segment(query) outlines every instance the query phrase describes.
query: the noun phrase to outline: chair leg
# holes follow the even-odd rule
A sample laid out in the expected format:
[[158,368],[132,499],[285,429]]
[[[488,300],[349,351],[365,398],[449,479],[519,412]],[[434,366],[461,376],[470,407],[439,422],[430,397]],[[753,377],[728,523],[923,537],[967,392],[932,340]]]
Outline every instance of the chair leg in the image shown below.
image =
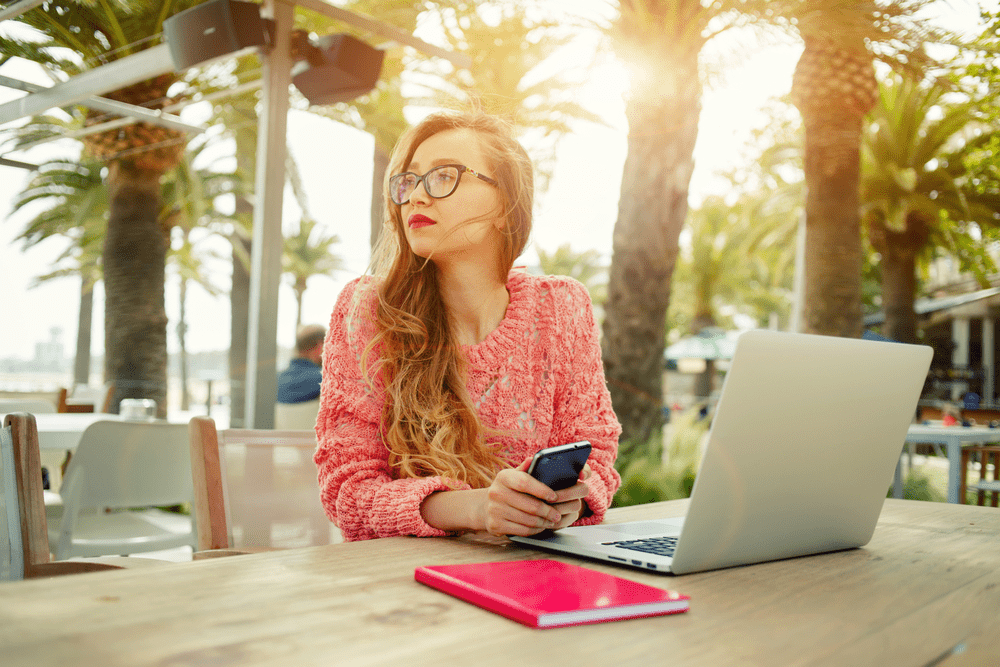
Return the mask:
[[[1000,452],[994,452],[983,457],[984,461],[984,470],[983,474],[985,475],[986,460],[992,459],[993,465],[993,481],[995,482],[1000,481]],[[991,506],[997,509],[998,505],[998,500],[1000,500],[1000,492],[996,491],[991,492],[992,499]]]
[[958,504],[966,504],[967,500],[967,478],[971,452],[969,450],[963,449],[961,452],[960,477],[959,483]]

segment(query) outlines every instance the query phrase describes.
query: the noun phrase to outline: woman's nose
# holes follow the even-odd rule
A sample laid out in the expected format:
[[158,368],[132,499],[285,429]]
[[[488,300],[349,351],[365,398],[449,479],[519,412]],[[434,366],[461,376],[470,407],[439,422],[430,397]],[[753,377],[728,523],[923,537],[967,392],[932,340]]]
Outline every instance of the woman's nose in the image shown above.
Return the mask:
[[416,203],[425,204],[429,203],[430,198],[424,187],[423,179],[416,184],[416,185],[410,195],[410,203],[412,204]]

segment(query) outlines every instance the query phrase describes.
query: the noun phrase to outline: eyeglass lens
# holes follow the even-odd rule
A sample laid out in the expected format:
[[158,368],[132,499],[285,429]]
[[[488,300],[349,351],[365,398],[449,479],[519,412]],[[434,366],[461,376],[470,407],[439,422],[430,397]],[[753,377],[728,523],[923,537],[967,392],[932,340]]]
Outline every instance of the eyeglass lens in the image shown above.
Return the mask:
[[441,166],[430,170],[421,177],[409,172],[397,175],[392,178],[390,184],[390,190],[393,200],[398,205],[408,201],[418,182],[423,181],[424,187],[428,195],[434,198],[443,198],[452,194],[456,188],[460,174],[458,168],[451,166]]

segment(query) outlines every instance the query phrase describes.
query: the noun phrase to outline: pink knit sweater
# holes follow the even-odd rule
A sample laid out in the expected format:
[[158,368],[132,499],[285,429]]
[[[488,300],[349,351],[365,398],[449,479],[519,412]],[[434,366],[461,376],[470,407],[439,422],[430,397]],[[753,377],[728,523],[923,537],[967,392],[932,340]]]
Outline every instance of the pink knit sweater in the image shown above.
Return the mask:
[[[593,472],[586,501],[593,514],[576,522],[580,524],[600,523],[621,480],[614,468],[620,426],[614,414],[604,378],[596,326],[588,293],[578,281],[563,277],[535,277],[519,271],[510,272],[507,284],[510,300],[503,322],[480,343],[463,347],[469,363],[467,385],[483,424],[508,434],[501,439],[504,456],[513,468],[543,447],[589,439],[593,447],[589,463]],[[360,367],[360,357],[375,328],[366,313],[373,313],[372,279],[357,279],[344,288],[336,303],[325,344],[321,401],[316,428],[319,443],[316,453],[321,500],[327,513],[348,541],[401,535],[438,536],[447,534],[425,523],[420,512],[421,502],[433,492],[471,487],[442,477],[400,478],[387,462],[389,453],[379,434],[384,394],[367,386]],[[359,307],[351,307],[359,283],[367,290]]]

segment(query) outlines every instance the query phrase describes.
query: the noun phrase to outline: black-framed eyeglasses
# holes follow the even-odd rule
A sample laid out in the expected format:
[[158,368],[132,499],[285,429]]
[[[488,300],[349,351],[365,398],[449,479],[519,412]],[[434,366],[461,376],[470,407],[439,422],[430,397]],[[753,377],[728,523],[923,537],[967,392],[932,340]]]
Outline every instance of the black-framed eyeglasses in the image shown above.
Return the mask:
[[499,186],[496,181],[465,166],[456,164],[447,164],[434,167],[421,176],[411,172],[405,172],[394,175],[389,179],[390,197],[395,204],[400,205],[408,203],[413,192],[418,184],[423,182],[425,191],[430,197],[439,199],[448,197],[455,192],[463,172],[467,172],[480,179],[494,186]]

